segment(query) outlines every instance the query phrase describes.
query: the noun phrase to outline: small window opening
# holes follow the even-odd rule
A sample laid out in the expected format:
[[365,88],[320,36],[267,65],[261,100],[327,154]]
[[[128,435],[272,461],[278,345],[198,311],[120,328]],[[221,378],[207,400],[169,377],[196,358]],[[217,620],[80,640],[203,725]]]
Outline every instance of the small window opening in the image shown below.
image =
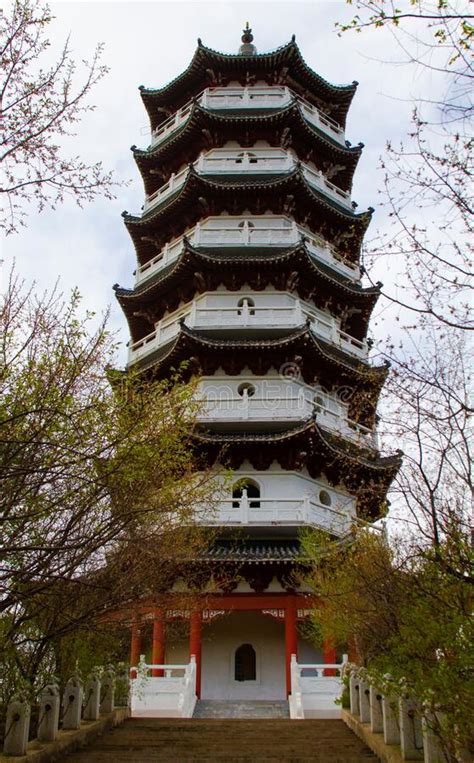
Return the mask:
[[234,677],[236,681],[256,681],[256,654],[252,644],[243,644],[236,650],[235,654]]
[[241,497],[242,499],[243,491],[245,488],[249,501],[249,508],[260,508],[260,488],[258,484],[251,480],[243,480],[236,483],[233,488],[232,495],[233,500],[232,507],[235,508],[239,508]]
[[245,297],[240,299],[237,304],[238,310],[238,315],[242,315],[242,307],[247,306],[249,315],[255,315],[255,310],[251,308],[255,308],[255,303],[253,299]]
[[253,163],[254,164],[258,162],[258,158],[255,154],[246,152],[243,152],[238,154],[236,160],[235,158],[235,163],[241,164],[242,163],[245,156],[247,156],[249,163]]
[[248,397],[252,397],[255,393],[255,387],[251,383],[245,382],[241,384],[240,384],[237,390],[239,396],[244,397],[245,393]]
[[321,490],[319,493],[319,500],[322,505],[327,506],[331,506],[332,502],[332,500],[330,494],[325,490]]

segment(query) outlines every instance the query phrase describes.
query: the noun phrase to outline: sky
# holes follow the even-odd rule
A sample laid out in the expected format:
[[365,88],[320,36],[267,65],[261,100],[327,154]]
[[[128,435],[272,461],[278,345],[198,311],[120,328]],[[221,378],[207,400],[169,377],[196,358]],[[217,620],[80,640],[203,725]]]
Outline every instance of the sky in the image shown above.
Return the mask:
[[[402,55],[388,29],[338,35],[334,23],[348,21],[355,12],[342,0],[226,2],[222,0],[211,2],[156,2],[69,2],[65,0],[49,4],[55,18],[48,28],[52,57],[69,34],[75,60],[90,58],[97,43],[104,43],[103,59],[111,72],[96,86],[89,100],[97,106],[77,127],[76,136],[68,142],[68,149],[88,162],[102,161],[105,168],[113,170],[117,180],[128,184],[116,189],[116,200],[99,199],[79,209],[70,199],[53,211],[48,209],[38,214],[32,206],[26,228],[2,241],[0,277],[5,280],[9,265],[14,259],[18,273],[38,290],[51,289],[59,279],[59,289],[66,294],[76,287],[83,296],[83,307],[101,314],[110,306],[110,325],[120,343],[116,364],[124,365],[128,335],[125,321],[113,295],[112,285],[133,286],[134,250],[121,218],[121,211],[138,212],[143,202],[143,188],[129,146],[147,147],[149,135],[147,118],[137,86],[162,87],[186,68],[193,55],[198,37],[208,46],[224,52],[237,52],[244,23],[250,21],[258,51],[263,53],[285,44],[293,34],[308,65],[335,85],[359,81],[358,90],[349,113],[346,136],[354,145],[361,141],[366,145],[355,176],[352,197],[358,204],[358,211],[376,207],[369,237],[387,228],[388,221],[379,199],[383,176],[379,166],[387,141],[401,141],[409,128],[409,119],[415,98],[421,93],[433,95],[434,83],[428,70],[401,64]],[[372,326],[376,338],[391,328],[380,317],[390,315],[381,303]],[[373,280],[392,278],[385,261],[383,273],[373,273]]]

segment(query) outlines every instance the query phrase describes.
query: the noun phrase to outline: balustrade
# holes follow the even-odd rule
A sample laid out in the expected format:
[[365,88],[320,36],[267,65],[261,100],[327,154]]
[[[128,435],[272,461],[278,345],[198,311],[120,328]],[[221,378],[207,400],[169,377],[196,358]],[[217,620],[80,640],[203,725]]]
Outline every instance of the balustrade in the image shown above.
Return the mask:
[[[269,246],[290,247],[296,245],[300,240],[304,241],[311,255],[320,261],[331,266],[338,272],[352,280],[358,280],[360,276],[359,268],[355,265],[343,260],[333,248],[321,238],[286,218],[277,218],[273,221],[269,218],[263,221],[256,218],[209,218],[186,231],[185,235],[193,247],[214,247]],[[177,259],[184,249],[184,237],[182,236],[164,245],[160,252],[137,269],[136,280],[138,284],[152,276],[158,271]]]
[[301,305],[297,299],[293,305],[271,306],[217,306],[213,307],[201,306],[198,299],[182,311],[157,322],[155,330],[130,346],[130,363],[136,362],[140,358],[172,340],[179,332],[180,320],[184,319],[187,326],[199,330],[214,329],[240,330],[250,328],[257,330],[263,330],[283,328],[296,329],[304,324],[305,319],[309,319],[312,331],[329,343],[362,360],[367,360],[368,346],[366,341],[357,339],[339,329],[335,320],[325,314]]
[[217,507],[211,511],[203,510],[196,520],[203,524],[213,524],[227,526],[237,526],[241,525],[252,526],[281,525],[293,526],[298,525],[308,525],[322,529],[336,536],[341,537],[348,533],[354,519],[349,513],[325,506],[313,499],[308,495],[298,498],[248,498],[246,489],[242,489],[242,498],[234,498],[220,501]]
[[158,715],[164,714],[176,715],[183,717],[192,717],[197,698],[196,693],[196,680],[197,676],[195,656],[191,655],[189,664],[147,664],[144,655],[141,654],[139,664],[130,668],[131,675],[137,677],[132,681],[131,700],[131,711],[134,716],[146,715],[154,712]]
[[341,711],[335,703],[340,696],[343,687],[342,680],[343,673],[347,664],[348,656],[343,654],[342,663],[330,663],[306,664],[298,663],[294,653],[291,658],[291,693],[289,697],[290,718],[295,719],[302,719],[310,717],[329,718],[335,718],[340,717]]
[[[216,385],[210,393],[204,388],[198,399],[203,403],[197,416],[198,420],[207,424],[227,422],[263,422],[276,421],[280,422],[306,419],[315,414],[316,422],[323,428],[339,434],[367,447],[377,448],[376,434],[371,429],[347,418],[346,408],[336,406],[330,397],[318,396],[320,401],[315,400],[314,391],[301,389],[298,395],[281,393],[249,396],[246,389],[241,395],[234,395],[229,387],[220,388]],[[337,409],[329,407],[332,403]]]
[[[350,720],[347,721],[351,727],[358,729],[358,724],[370,725],[370,730],[374,736],[383,735],[383,743],[392,751],[394,746],[400,746],[400,755],[403,760],[422,760],[426,763],[446,763],[450,758],[444,752],[440,737],[435,734],[434,729],[440,727],[435,713],[424,707],[406,692],[406,685],[402,682],[396,682],[387,674],[379,684],[365,669],[352,665],[349,669]],[[371,746],[371,740],[361,727],[359,735]],[[373,750],[380,754],[381,750],[380,743],[374,741]],[[355,726],[352,718],[356,720]]]
[[[54,684],[45,686],[41,691],[38,698],[38,717],[37,738],[40,743],[54,742],[58,738],[59,727],[68,732],[80,730],[81,719],[89,721],[99,720],[99,713],[110,714],[114,712],[115,672],[111,666],[104,672],[102,681],[97,672],[93,672],[87,681],[85,695],[82,681],[77,675],[70,678],[66,683],[61,701],[59,687]],[[21,697],[14,696],[7,706],[3,752],[10,757],[21,757],[27,755],[31,713],[30,703]],[[69,733],[61,748],[63,752],[74,747],[74,737]],[[36,743],[33,758],[44,759]],[[125,707],[128,704],[128,692],[123,698]],[[46,757],[50,759],[55,751],[53,750]],[[103,698],[99,708],[102,687]],[[72,743],[68,747],[68,740]]]
[[[297,159],[288,151],[276,148],[256,148],[248,150],[217,148],[201,154],[193,165],[198,174],[205,175],[223,175],[247,173],[252,174],[276,174],[288,172],[294,169],[297,164]],[[350,194],[338,187],[326,178],[323,173],[301,162],[303,174],[309,184],[344,206],[351,209]],[[167,183],[162,186],[151,195],[146,196],[143,209],[145,213],[177,192],[183,185],[189,173],[189,168],[185,167],[177,174],[173,173]]]
[[156,128],[151,137],[151,147],[153,148],[161,143],[186,123],[190,116],[194,102],[198,103],[204,108],[209,110],[274,109],[285,107],[293,101],[299,104],[303,117],[311,124],[315,126],[342,145],[346,144],[344,130],[337,122],[288,88],[280,86],[257,86],[247,87],[224,87],[208,88],[201,92],[194,100],[187,103]]

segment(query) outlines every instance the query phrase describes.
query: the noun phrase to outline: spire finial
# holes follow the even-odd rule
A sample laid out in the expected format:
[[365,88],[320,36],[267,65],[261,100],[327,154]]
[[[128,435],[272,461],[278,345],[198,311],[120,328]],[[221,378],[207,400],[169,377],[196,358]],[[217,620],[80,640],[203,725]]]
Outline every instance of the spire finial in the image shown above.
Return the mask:
[[256,46],[253,43],[253,37],[252,30],[250,26],[248,21],[247,21],[241,38],[242,44],[239,49],[239,54],[246,56],[251,55],[255,55],[257,52]]

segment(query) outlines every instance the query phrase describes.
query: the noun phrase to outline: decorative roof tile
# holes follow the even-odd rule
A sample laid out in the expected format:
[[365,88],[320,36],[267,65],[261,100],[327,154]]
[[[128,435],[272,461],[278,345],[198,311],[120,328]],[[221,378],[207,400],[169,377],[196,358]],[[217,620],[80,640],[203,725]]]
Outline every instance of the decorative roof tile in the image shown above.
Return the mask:
[[200,555],[201,560],[224,562],[295,562],[301,557],[301,549],[299,541],[295,540],[280,541],[268,540],[257,540],[227,541],[221,540],[215,542],[211,547]]

